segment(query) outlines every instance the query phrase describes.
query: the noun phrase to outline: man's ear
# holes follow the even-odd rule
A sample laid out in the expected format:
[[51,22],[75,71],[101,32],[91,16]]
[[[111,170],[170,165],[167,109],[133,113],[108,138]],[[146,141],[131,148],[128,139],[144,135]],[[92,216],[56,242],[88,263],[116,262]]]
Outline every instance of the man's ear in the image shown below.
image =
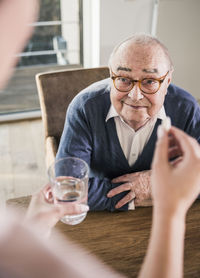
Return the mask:
[[109,71],[110,76],[112,76],[112,71],[110,61],[108,65]]
[[175,69],[171,69],[168,74],[167,79],[168,86],[169,86],[172,80],[172,74],[174,70]]

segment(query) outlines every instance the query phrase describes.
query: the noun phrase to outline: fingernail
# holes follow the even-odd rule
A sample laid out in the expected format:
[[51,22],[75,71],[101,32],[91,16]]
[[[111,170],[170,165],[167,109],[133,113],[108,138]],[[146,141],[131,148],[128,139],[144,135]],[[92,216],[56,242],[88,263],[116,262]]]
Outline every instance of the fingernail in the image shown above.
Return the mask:
[[109,193],[108,192],[107,197],[111,197],[111,194]]
[[159,127],[158,125],[157,134],[158,139],[162,138],[163,134],[164,136],[164,131],[162,126],[160,125]]
[[89,210],[89,206],[81,204],[79,205],[81,210],[84,212],[90,211]]

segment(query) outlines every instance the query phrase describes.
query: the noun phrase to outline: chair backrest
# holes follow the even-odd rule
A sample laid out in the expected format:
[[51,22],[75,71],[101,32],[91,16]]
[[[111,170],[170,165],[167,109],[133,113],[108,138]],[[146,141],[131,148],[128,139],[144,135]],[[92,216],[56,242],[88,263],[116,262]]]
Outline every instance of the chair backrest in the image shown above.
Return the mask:
[[80,91],[94,82],[101,80],[105,78],[109,77],[109,69],[106,67],[100,67],[98,68],[82,69],[60,70],[52,72],[40,73],[36,75],[36,82],[40,101],[42,116],[45,132],[45,137],[51,136],[55,137],[59,141],[63,130],[65,119],[66,111],[69,104],[76,94],[78,94]]

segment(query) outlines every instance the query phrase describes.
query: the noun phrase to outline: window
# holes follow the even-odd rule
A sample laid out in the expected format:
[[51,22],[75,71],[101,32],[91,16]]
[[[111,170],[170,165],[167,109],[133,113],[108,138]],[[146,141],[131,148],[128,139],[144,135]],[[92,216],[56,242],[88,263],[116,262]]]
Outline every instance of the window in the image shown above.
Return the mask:
[[0,114],[15,113],[19,112],[32,111],[40,109],[35,80],[35,74],[41,72],[58,69],[72,67],[81,67],[83,59],[82,40],[82,0],[42,0],[40,6],[40,14],[37,22],[33,23],[35,29],[32,37],[24,49],[22,53],[17,54],[19,57],[19,61],[15,72],[4,92],[0,94]]

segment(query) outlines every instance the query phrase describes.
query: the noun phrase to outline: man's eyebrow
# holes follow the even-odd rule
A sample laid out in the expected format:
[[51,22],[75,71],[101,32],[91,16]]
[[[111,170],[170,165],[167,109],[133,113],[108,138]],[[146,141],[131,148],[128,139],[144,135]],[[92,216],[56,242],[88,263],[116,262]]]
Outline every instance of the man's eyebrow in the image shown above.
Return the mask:
[[146,73],[157,73],[159,71],[155,68],[151,69],[143,69],[142,71]]
[[128,71],[128,72],[132,71],[132,69],[124,67],[119,66],[117,69],[118,72],[120,70],[124,71]]

